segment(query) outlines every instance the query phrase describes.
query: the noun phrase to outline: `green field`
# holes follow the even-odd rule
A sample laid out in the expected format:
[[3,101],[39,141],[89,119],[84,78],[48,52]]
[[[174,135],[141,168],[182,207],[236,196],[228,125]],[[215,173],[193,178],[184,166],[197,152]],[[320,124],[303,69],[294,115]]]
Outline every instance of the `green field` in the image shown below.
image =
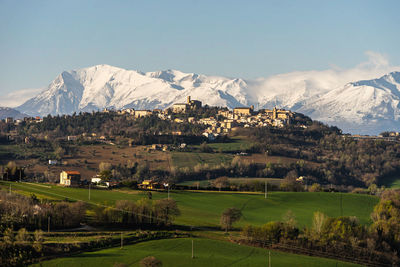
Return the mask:
[[[83,266],[85,267],[112,266],[116,263],[124,263],[130,266],[138,266],[141,259],[148,256],[153,256],[162,261],[163,266],[268,266],[268,251],[264,249],[238,245],[226,242],[206,239],[194,239],[194,259],[191,259],[192,239],[184,238],[182,239],[175,239],[151,241],[141,243],[133,245],[126,246],[122,249],[118,248],[107,249],[94,252],[88,252],[66,258],[61,258],[43,262],[34,266]],[[328,259],[291,254],[281,252],[271,251],[271,266],[323,266],[327,267],[332,266],[359,266],[354,264]]]
[[[318,210],[332,217],[343,215],[348,216],[355,216],[364,224],[370,223],[370,214],[378,201],[377,197],[361,194],[317,193],[301,192],[297,193],[289,192],[270,192],[268,198],[264,200],[264,195],[255,193],[251,194],[246,193],[189,191],[171,191],[171,198],[176,200],[181,211],[181,215],[175,219],[175,224],[204,227],[218,227],[220,216],[223,210],[230,207],[236,207],[242,209],[243,219],[236,225],[241,226],[248,224],[261,225],[269,221],[282,220],[282,216],[290,209],[295,215],[299,226],[311,225],[313,213]],[[144,197],[141,191],[129,190],[91,190],[91,200],[88,201],[88,189],[72,188],[51,185],[20,183],[11,183],[13,190],[26,195],[35,194],[40,198],[81,200],[93,203],[99,203],[107,205],[113,205],[117,199],[137,200]],[[168,197],[166,192],[153,192],[153,199],[159,199]],[[0,182],[3,189],[8,190],[10,182]]]
[[[265,183],[263,182],[268,182],[268,184],[273,185],[279,186],[281,182],[284,179],[276,178],[260,178],[256,177],[252,178],[247,178],[241,177],[239,178],[228,178],[228,179],[231,184],[235,184],[251,182],[256,182],[254,181]],[[179,185],[196,186],[198,182],[200,187],[207,187],[212,185],[213,181],[215,181],[215,179],[211,179],[209,180],[205,180],[193,181],[195,180],[190,181],[186,181],[179,183]]]
[[251,142],[250,142],[244,137],[234,137],[233,139],[232,137],[232,142],[226,143],[212,143],[208,144],[215,152],[219,152],[228,153],[232,152],[245,151],[251,147]]
[[208,153],[186,152],[172,152],[171,155],[174,166],[179,168],[186,167],[192,168],[199,164],[208,164],[209,166],[213,166],[218,165],[222,163],[226,164],[231,163],[232,159],[233,159],[233,155],[220,153]]

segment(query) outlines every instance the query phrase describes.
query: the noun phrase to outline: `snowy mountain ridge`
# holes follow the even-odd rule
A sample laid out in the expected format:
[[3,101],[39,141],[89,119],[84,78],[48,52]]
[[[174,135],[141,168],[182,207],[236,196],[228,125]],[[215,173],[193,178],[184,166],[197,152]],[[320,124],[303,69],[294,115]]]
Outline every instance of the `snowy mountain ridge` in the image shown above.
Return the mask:
[[266,79],[247,80],[180,72],[176,70],[169,70],[143,73],[139,71],[129,70],[107,65],[98,65],[81,69],[62,72],[46,89],[17,108],[20,111],[30,115],[65,114],[70,114],[74,112],[100,110],[107,108],[164,109],[175,103],[182,102],[189,96],[211,106],[226,106],[230,108],[253,105],[257,108],[270,108],[275,106],[303,113],[314,119],[341,127],[345,132],[370,133],[377,133],[387,130],[400,130],[400,72],[392,72],[379,78],[342,83],[343,81],[332,77],[328,72],[317,73],[309,72],[277,75]]

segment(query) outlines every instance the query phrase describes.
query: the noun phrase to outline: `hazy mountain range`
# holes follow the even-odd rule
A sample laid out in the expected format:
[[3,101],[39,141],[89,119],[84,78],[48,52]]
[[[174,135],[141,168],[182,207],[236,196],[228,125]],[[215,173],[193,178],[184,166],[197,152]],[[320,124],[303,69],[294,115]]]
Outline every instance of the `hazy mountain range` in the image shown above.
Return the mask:
[[6,107],[0,107],[0,120],[4,119],[8,117],[11,117],[15,119],[21,119],[28,116],[27,114],[24,114],[20,112],[19,111],[12,108]]
[[277,75],[271,78],[250,80],[236,79],[214,76],[209,76],[172,70],[144,73],[139,71],[127,70],[107,65],[97,65],[92,67],[63,72],[43,90],[36,96],[30,99],[16,109],[29,115],[70,114],[74,112],[100,110],[106,107],[118,109],[127,108],[143,109],[166,108],[177,102],[183,102],[188,95],[212,106],[226,106],[230,108],[253,105],[257,108],[271,108],[275,106],[303,113],[314,119],[338,126],[346,132],[374,134],[387,130],[399,130],[400,106],[400,72],[392,72],[382,77],[369,80],[354,81],[346,83],[325,73],[319,74],[318,78],[313,77],[313,72]]

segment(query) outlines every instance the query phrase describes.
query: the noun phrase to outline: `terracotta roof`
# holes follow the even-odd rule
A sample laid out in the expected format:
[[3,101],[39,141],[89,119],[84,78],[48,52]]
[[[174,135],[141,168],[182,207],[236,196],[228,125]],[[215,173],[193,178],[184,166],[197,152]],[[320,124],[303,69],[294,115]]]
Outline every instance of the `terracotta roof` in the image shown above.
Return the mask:
[[80,175],[80,172],[76,171],[64,171],[68,174],[73,175]]

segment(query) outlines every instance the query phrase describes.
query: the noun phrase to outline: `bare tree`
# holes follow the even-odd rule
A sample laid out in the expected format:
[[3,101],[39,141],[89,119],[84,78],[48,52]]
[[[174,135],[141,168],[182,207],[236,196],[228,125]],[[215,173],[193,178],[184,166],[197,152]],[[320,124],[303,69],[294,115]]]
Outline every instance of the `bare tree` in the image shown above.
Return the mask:
[[240,220],[242,216],[242,212],[238,209],[233,207],[227,209],[222,213],[220,222],[221,224],[222,230],[223,228],[226,232],[231,229],[233,223]]

